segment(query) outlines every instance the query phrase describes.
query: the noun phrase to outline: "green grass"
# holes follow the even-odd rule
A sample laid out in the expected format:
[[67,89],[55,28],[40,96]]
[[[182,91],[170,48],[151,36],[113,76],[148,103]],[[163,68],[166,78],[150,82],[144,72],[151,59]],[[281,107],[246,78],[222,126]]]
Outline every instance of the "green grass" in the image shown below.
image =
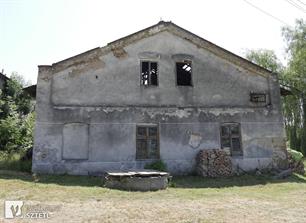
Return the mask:
[[244,222],[303,222],[306,218],[306,176],[295,174],[286,179],[277,180],[267,175],[262,176],[244,175],[239,177],[211,179],[192,176],[174,177],[169,189],[153,192],[132,192],[108,189],[102,186],[102,179],[98,177],[83,176],[53,175],[40,175],[34,176],[30,174],[11,171],[0,171],[0,198],[0,222],[2,210],[3,200],[20,200],[37,204],[52,204],[61,205],[62,209],[58,213],[54,213],[50,220],[72,222],[102,220],[108,222],[140,222],[153,220],[161,222],[165,221],[170,222],[234,222],[238,219],[244,219]]
[[[306,218],[306,176],[295,174],[285,179],[276,179],[268,175],[245,175],[226,178],[205,178],[194,176],[188,176],[174,177],[166,190],[151,192],[134,192],[114,190],[103,187],[103,182],[100,177],[57,175],[33,175],[28,172],[19,172],[30,170],[31,165],[29,161],[25,162],[20,160],[21,154],[14,154],[9,158],[3,155],[0,159],[0,223],[3,218],[4,200],[21,200],[28,204],[57,205],[61,207],[58,211],[52,214],[48,222],[127,222],[165,222],[222,222],[304,222]],[[303,162],[306,168],[306,158]]]
[[24,152],[16,152],[9,154],[5,152],[1,152],[0,155],[0,170],[11,170],[25,172],[29,172],[30,174],[31,170],[32,163],[30,160],[24,161],[21,160],[22,155],[23,157]]
[[268,197],[277,195],[281,195],[285,192],[289,192],[298,185],[306,191],[306,176],[295,174],[288,178],[277,180],[267,175],[263,176],[245,175],[239,177],[223,178],[205,178],[194,176],[173,177],[170,187],[166,191],[150,192],[147,193],[112,190],[103,187],[102,178],[98,177],[83,176],[55,175],[40,175],[34,176],[30,174],[11,171],[0,171],[0,185],[10,188],[9,190],[0,192],[0,198],[6,198],[14,195],[16,191],[21,190],[25,192],[19,195],[21,199],[32,198],[41,201],[47,200],[63,201],[82,200],[88,199],[92,197],[99,198],[111,197],[112,198],[120,198],[132,195],[138,197],[147,197],[147,194],[159,197],[158,195],[167,196],[174,196],[184,198],[190,198],[195,199],[204,192],[208,196],[218,196],[221,191],[224,197],[228,193],[232,194],[239,191],[239,194],[247,197],[256,195]]

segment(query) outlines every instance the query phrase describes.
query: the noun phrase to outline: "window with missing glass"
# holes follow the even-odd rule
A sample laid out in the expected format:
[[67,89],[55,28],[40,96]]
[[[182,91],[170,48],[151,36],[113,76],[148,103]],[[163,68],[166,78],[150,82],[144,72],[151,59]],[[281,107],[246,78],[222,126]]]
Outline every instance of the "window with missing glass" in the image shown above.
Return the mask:
[[191,61],[185,61],[181,62],[176,62],[176,77],[177,85],[180,86],[192,86],[192,65]]
[[157,62],[147,61],[141,61],[141,84],[145,86],[158,86],[158,64]]
[[230,149],[232,157],[233,156],[242,156],[243,154],[241,143],[240,124],[238,123],[223,123],[221,126],[221,145],[222,149],[228,148],[229,149]]
[[136,135],[136,159],[159,159],[159,143],[158,138],[159,140],[158,134],[159,134],[157,126],[152,126],[140,125],[142,126],[137,126]]

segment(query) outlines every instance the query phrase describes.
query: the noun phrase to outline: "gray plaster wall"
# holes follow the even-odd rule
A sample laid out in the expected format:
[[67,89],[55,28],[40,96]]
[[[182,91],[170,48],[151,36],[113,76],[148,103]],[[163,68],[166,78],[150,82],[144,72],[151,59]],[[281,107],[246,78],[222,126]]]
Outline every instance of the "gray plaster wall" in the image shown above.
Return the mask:
[[[172,174],[186,174],[194,172],[196,155],[200,149],[220,148],[220,125],[225,122],[239,122],[241,129],[243,157],[232,157],[235,168],[247,171],[255,169],[281,167],[285,165],[286,156],[283,123],[280,105],[280,97],[278,79],[274,74],[264,75],[245,69],[219,57],[207,50],[193,44],[189,41],[171,33],[165,31],[127,45],[119,49],[106,50],[102,48],[98,48],[79,57],[48,66],[40,66],[37,85],[36,125],[33,161],[33,171],[43,173],[89,174],[109,170],[140,168],[152,160],[136,160],[136,124],[157,124],[160,132],[160,156]],[[159,65],[159,87],[145,87],[140,85],[140,60],[150,60],[157,61]],[[176,86],[175,73],[175,61],[183,58],[192,58],[193,87]],[[268,95],[267,103],[251,103],[249,95],[251,91],[264,93]]]
[[[115,106],[142,106],[146,105],[153,106],[206,106],[229,106],[233,107],[238,106],[252,106],[249,96],[250,91],[269,92],[268,79],[259,75],[253,74],[234,65],[206,51],[183,39],[168,32],[163,32],[156,35],[141,40],[124,48],[125,56],[117,58],[113,53],[98,56],[94,62],[95,66],[89,63],[79,64],[60,71],[53,76],[52,95],[52,101],[55,105],[90,106],[110,105]],[[192,56],[193,82],[195,87],[186,87],[176,86],[175,64],[176,60],[174,59],[177,54],[186,54]],[[150,60],[157,61],[159,66],[159,86],[147,88],[140,85],[140,60]],[[145,54],[145,52],[151,52],[151,54]]]

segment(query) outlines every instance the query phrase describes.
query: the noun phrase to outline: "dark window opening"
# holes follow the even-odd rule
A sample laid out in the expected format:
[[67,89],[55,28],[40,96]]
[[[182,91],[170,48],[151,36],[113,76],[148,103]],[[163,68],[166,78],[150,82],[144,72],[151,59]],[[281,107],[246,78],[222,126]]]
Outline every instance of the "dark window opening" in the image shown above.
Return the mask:
[[229,148],[232,156],[239,156],[243,155],[242,146],[241,148],[241,143],[240,124],[238,123],[223,123],[221,127],[221,145],[222,149],[227,148]]
[[137,126],[136,143],[136,159],[159,159],[159,154],[158,135],[158,130],[157,126]]
[[255,93],[251,92],[250,95],[250,101],[252,102],[261,103],[265,103],[266,101],[266,94],[264,93]]
[[158,66],[157,62],[143,61],[141,63],[141,84],[147,86],[154,85],[152,86],[157,86],[158,84]]
[[176,63],[176,67],[177,85],[180,86],[192,86],[192,70],[191,61],[185,61],[183,62],[178,62]]

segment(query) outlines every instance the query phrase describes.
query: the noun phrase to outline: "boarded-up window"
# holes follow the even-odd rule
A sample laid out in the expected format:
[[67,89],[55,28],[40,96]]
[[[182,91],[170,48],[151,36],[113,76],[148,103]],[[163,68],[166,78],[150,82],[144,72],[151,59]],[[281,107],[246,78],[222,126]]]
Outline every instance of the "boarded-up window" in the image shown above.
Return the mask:
[[192,86],[192,70],[191,61],[186,61],[182,62],[176,62],[176,75],[177,85],[180,86]]
[[231,151],[231,155],[234,156],[239,156],[243,155],[243,153],[241,143],[240,124],[238,123],[225,123],[221,125],[221,146],[224,150],[224,148],[229,148]]
[[157,62],[146,61],[142,61],[141,64],[141,84],[147,86],[151,86],[149,85],[156,86],[158,85],[158,66]]
[[157,126],[137,126],[136,139],[136,159],[159,159],[159,155],[158,128]]
[[69,123],[71,124],[66,124],[63,128],[63,159],[88,159],[88,124],[80,123]]

